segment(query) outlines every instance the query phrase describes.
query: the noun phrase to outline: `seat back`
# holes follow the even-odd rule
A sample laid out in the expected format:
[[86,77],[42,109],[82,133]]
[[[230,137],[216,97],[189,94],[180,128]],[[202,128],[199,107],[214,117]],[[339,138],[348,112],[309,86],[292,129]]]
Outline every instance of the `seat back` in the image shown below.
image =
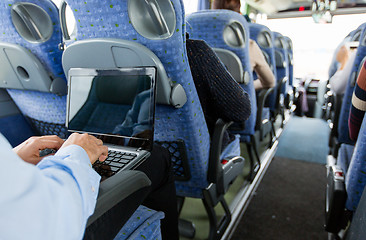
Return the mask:
[[[255,23],[252,23],[248,26],[250,26],[250,38],[255,41],[261,49],[268,57],[269,61],[267,60],[268,63],[271,68],[274,75],[275,76],[277,76],[274,45],[274,37],[272,31],[267,27],[263,25]],[[268,105],[271,111],[274,111],[276,106],[276,100],[277,90],[276,85],[267,99]]]
[[245,123],[245,129],[239,132],[241,136],[241,141],[249,141],[248,136],[253,135],[255,131],[256,115],[257,110],[255,92],[253,84],[253,79],[249,56],[249,28],[247,22],[243,16],[235,12],[228,10],[207,10],[193,13],[187,16],[187,21],[191,27],[187,29],[191,39],[200,39],[205,41],[213,48],[225,49],[235,53],[241,61],[243,67],[244,77],[243,81],[239,82],[241,86],[249,95],[251,102],[251,111],[252,113],[249,118]]
[[[191,74],[186,53],[185,42],[185,24],[183,3],[179,0],[158,0],[154,1],[132,0],[113,0],[107,3],[100,1],[90,1],[86,3],[76,0],[66,1],[73,11],[76,21],[76,42],[93,38],[100,38],[104,41],[109,38],[113,42],[123,40],[146,48],[160,61],[170,81],[181,85],[187,95],[187,103],[181,108],[160,104],[156,106],[155,121],[155,130],[154,139],[160,142],[172,152],[172,160],[177,160],[177,164],[173,167],[176,174],[180,173],[182,181],[177,181],[176,188],[178,196],[202,197],[202,189],[206,188],[208,184],[207,178],[210,138],[199,100]],[[184,158],[188,159],[189,165],[189,173],[183,172],[183,167],[178,163],[183,162]],[[114,57],[116,49],[108,50],[108,54]],[[131,54],[135,56],[132,63],[139,61],[135,54]],[[114,60],[113,64],[118,66],[119,62]],[[96,49],[89,49],[89,51],[100,51]],[[95,14],[95,9],[98,9],[98,15]],[[106,51],[101,50],[101,54],[105,54]],[[126,55],[126,61],[131,60]]]
[[294,66],[293,57],[293,45],[292,41],[289,37],[285,36],[284,37],[285,43],[285,47],[287,51],[288,59],[289,77],[289,86],[293,86],[293,77],[294,79],[293,72],[293,64]]
[[359,38],[361,33],[361,29],[356,30],[356,29],[352,31],[338,44],[338,45],[335,50],[332,57],[331,63],[329,67],[328,73],[329,79],[334,75],[340,66],[340,63],[336,60],[339,49],[347,42],[352,41],[359,41]]
[[58,16],[58,8],[49,0],[5,0],[1,2],[0,14],[1,18],[0,29],[0,46],[1,50],[0,57],[2,68],[0,75],[0,87],[6,89],[24,116],[28,118],[37,132],[42,135],[47,134],[55,134],[61,137],[66,137],[66,130],[64,126],[65,121],[66,99],[66,83],[61,64],[61,59],[62,51],[57,47],[62,40]]
[[284,79],[284,78],[287,79],[286,84],[283,85],[281,89],[281,94],[285,94],[289,83],[288,78],[289,80],[289,66],[288,62],[289,62],[288,58],[288,54],[286,49],[285,46],[286,45],[284,37],[280,33],[276,32],[274,32],[274,38],[275,54],[277,79],[277,83],[278,83]]
[[360,131],[358,137],[354,150],[350,164],[347,171],[345,180],[347,195],[346,207],[348,210],[355,211],[357,207],[366,184],[366,151],[365,152],[366,146],[366,117],[364,117]]
[[348,120],[352,97],[358,74],[359,71],[363,64],[363,61],[366,55],[366,22],[358,27],[358,30],[362,29],[360,37],[360,42],[353,65],[344,94],[338,122],[338,140],[339,144],[345,143],[354,145],[354,141],[349,138],[349,133]]

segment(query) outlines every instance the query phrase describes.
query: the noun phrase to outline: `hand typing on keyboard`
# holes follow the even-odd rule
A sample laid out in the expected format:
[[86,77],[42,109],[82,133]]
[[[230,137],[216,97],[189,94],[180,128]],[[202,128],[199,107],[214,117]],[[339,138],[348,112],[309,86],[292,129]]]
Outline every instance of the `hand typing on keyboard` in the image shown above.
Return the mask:
[[78,145],[84,149],[88,155],[91,163],[93,164],[94,162],[98,160],[102,162],[107,158],[108,154],[108,147],[103,145],[103,141],[91,135],[87,134],[85,134],[73,133],[65,142],[61,147],[60,149],[70,145]]
[[91,163],[94,163],[96,160],[103,161],[107,158],[108,152],[108,148],[104,146],[102,140],[98,139],[93,136],[86,134],[82,134],[74,133],[65,141],[57,136],[53,135],[37,137],[32,137],[27,140],[16,147],[12,149],[17,155],[25,161],[29,163],[36,164],[41,161],[43,157],[47,156],[54,153],[59,149],[63,148],[70,145],[78,145],[84,149],[88,155]]
[[[32,137],[31,137],[19,145],[12,149],[20,158],[29,163],[36,164],[45,156],[40,156],[40,150],[49,149],[53,149],[57,150],[61,147],[64,142],[62,139],[55,135],[48,135],[50,136]],[[49,153],[45,155],[47,155],[52,154],[50,153]]]

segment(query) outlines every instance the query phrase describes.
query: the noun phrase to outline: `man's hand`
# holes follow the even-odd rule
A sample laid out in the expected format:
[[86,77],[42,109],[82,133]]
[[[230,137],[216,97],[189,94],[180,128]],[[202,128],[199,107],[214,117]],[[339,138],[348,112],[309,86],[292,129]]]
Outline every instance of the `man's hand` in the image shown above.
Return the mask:
[[52,149],[58,150],[62,145],[64,142],[62,139],[55,135],[48,135],[50,136],[32,137],[30,138],[13,149],[13,150],[20,158],[29,163],[36,164],[44,157],[40,157],[39,151],[47,148]]
[[63,148],[70,145],[77,145],[81,147],[85,150],[89,157],[91,163],[93,164],[96,160],[103,161],[107,158],[108,154],[108,147],[103,145],[103,141],[91,135],[86,134],[82,134],[74,133],[65,141],[61,148]]

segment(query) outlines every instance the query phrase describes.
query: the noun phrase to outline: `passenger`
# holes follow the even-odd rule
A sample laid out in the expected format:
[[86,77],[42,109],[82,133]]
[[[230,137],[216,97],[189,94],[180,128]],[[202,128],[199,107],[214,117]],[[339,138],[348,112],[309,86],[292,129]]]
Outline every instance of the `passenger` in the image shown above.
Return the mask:
[[358,76],[356,85],[353,93],[352,100],[352,104],[349,117],[349,134],[351,139],[355,141],[357,140],[359,131],[363,120],[366,109],[366,62],[365,62],[362,67]]
[[344,94],[347,85],[351,72],[356,55],[356,51],[350,51],[344,44],[339,50],[337,54],[336,59],[340,64],[339,68],[334,75],[330,78],[329,82],[333,91],[334,92],[338,94]]
[[[11,171],[3,167],[0,171],[0,176],[2,193],[0,201],[4,209],[0,217],[0,222],[3,229],[0,233],[0,239],[22,239],[26,236],[32,239],[82,239],[87,219],[93,213],[99,188],[100,176],[90,166],[98,159],[104,162],[108,151],[102,141],[90,135],[73,133],[65,142],[57,136],[32,137],[12,150],[20,156],[18,157],[10,152],[10,146],[0,134],[0,151],[3,156],[0,161],[4,161],[3,165],[10,166]],[[176,196],[174,181],[169,153],[163,148],[159,146],[154,146],[151,156],[137,168],[148,176],[152,183],[148,195],[142,204],[146,206],[165,213],[161,228],[163,239],[170,239],[175,240],[179,239],[178,228],[178,218]],[[54,156],[48,156],[42,159],[39,155],[39,150],[49,148],[58,150]],[[19,157],[26,162],[36,165],[25,164],[20,161]],[[43,226],[37,230],[36,226]],[[18,231],[21,226],[22,231]]]
[[[256,73],[259,79],[254,80],[254,86],[255,90],[274,87],[276,79],[261,50],[255,41],[250,39],[249,42],[249,53],[250,63],[252,68]],[[234,11],[240,13],[240,9],[241,5],[240,0],[214,0],[213,5],[213,9],[226,9]]]
[[[205,41],[187,39],[186,44],[189,63],[194,81],[204,114],[210,135],[213,136],[216,121],[220,118],[226,121],[243,122],[248,119],[251,113],[251,108],[249,96],[232,77],[228,72],[217,56]],[[224,137],[222,149],[224,149],[229,143],[235,139],[234,135],[229,134],[226,130]]]
[[[56,136],[31,137],[11,151],[11,146],[1,134],[0,137],[1,166],[0,173],[1,197],[0,196],[1,211],[0,222],[1,226],[0,239],[82,239],[88,217],[94,212],[99,185],[100,177],[90,166],[97,160],[104,161],[108,153],[107,147],[103,145],[103,142],[90,135],[73,133],[65,142]],[[59,149],[54,156],[40,157],[39,151],[46,148]]]

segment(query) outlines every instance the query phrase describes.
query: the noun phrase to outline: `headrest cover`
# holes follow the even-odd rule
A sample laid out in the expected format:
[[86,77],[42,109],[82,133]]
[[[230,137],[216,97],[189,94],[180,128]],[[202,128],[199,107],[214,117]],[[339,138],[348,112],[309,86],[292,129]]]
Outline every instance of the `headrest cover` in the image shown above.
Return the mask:
[[150,39],[165,39],[171,37],[174,32],[176,25],[176,18],[174,9],[171,0],[129,0],[128,4],[128,8],[129,18],[131,19],[131,23],[138,33],[144,37]]
[[47,12],[40,7],[32,3],[22,2],[18,2],[20,3],[13,4],[11,8],[11,14],[13,23],[16,29],[21,36],[27,41],[33,43],[41,43],[46,41],[50,39],[52,35],[53,31],[53,24],[51,19]]
[[241,48],[245,47],[246,39],[247,41],[247,36],[245,35],[245,31],[241,23],[235,21],[226,26],[223,32],[223,37],[226,44],[230,46],[230,47]]

